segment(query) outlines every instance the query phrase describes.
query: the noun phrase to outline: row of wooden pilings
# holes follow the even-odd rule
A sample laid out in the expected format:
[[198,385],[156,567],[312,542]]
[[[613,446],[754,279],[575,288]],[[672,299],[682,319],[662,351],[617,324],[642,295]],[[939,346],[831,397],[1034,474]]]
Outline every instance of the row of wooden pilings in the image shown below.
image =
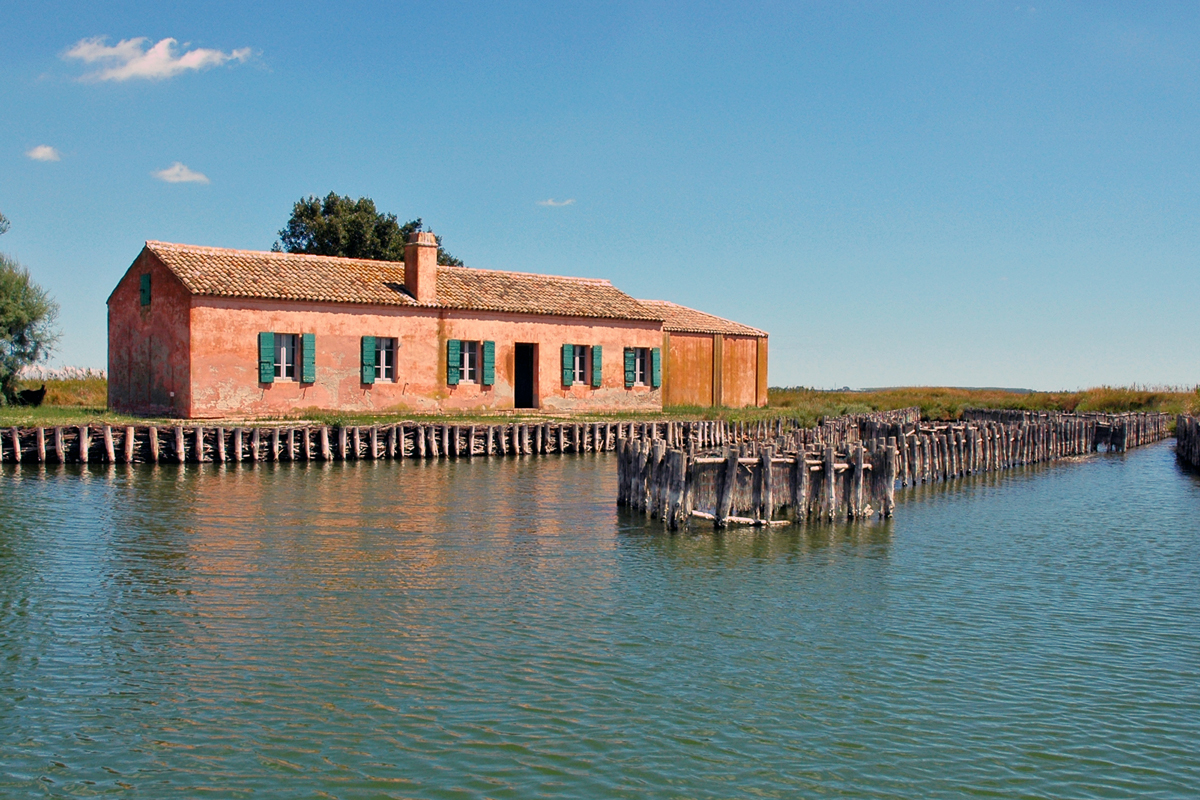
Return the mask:
[[1177,441],[1176,448],[1177,459],[1183,464],[1193,469],[1200,469],[1200,420],[1193,416],[1187,415],[1179,415],[1176,420],[1175,436]]
[[[120,426],[101,424],[0,430],[0,462],[26,464],[55,463],[227,463],[331,461],[394,458],[457,458],[612,451],[619,439],[661,440],[674,447],[708,448],[784,436],[802,430],[797,420],[779,418],[754,421],[696,420],[686,421],[550,422],[483,424],[424,423],[409,421],[367,426],[282,425],[264,426],[218,426],[199,424]],[[830,430],[845,423],[843,417]]]
[[1128,448],[1136,447],[1162,440],[1169,436],[1170,415],[1160,413],[1131,412],[1114,414],[1091,413],[1077,414],[1062,412],[1040,412],[986,409],[964,409],[963,421],[991,421],[1012,424],[1027,424],[1033,422],[1056,424],[1083,422],[1087,427],[1091,440],[1091,452],[1097,452],[1103,445],[1108,452],[1122,452]]
[[978,411],[962,422],[917,422],[868,417],[853,425],[825,426],[826,436],[816,429],[800,430],[707,452],[672,448],[667,442],[623,441],[618,446],[618,503],[663,520],[672,530],[691,519],[709,520],[718,527],[734,524],[774,525],[809,519],[832,520],[892,516],[896,485],[914,485],[1094,453],[1103,441],[1112,451],[1152,443],[1169,435],[1167,414],[1098,415],[1054,414],[1007,417],[1008,412]]

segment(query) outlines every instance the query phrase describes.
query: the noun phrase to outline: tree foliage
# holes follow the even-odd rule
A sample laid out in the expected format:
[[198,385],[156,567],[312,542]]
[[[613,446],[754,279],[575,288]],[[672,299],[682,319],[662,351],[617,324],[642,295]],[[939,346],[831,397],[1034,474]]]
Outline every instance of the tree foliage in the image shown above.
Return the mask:
[[[310,195],[296,202],[286,226],[279,233],[279,239],[272,248],[277,251],[403,262],[405,244],[410,233],[424,230],[421,218],[400,224],[396,215],[380,213],[371,198],[361,197],[357,200],[331,192],[323,199]],[[446,252],[441,245],[441,237],[437,237],[439,264],[461,266],[463,262]]]
[[15,399],[19,372],[23,367],[32,365],[47,358],[59,338],[55,325],[59,308],[44,289],[35,283],[26,269],[5,254],[0,253],[0,402],[10,403]]
[[4,234],[10,228],[10,223],[7,217],[2,213],[0,213],[0,235]]

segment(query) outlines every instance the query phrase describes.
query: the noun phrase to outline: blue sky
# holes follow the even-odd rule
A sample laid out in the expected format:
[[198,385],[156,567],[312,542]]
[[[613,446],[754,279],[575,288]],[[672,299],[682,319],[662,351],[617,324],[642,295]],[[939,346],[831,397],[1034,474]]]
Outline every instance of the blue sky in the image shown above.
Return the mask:
[[1195,384],[1198,378],[1197,298],[1200,294],[1200,6],[1189,4],[1035,3],[507,4],[300,3],[112,4],[11,4],[0,32],[0,206],[13,223],[0,248],[23,262],[62,305],[63,338],[56,364],[105,366],[105,298],[147,239],[254,249],[268,249],[296,199],[308,194],[366,195],[404,219],[421,216],[469,266],[604,277],[634,296],[669,299],[769,330],[772,384],[828,387],[915,384],[1069,389],[1104,383]]

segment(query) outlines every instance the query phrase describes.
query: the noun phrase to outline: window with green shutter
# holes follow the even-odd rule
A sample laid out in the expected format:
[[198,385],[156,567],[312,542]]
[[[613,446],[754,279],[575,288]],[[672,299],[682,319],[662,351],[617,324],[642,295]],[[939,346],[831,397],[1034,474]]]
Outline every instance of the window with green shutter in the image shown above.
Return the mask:
[[141,306],[146,306],[150,305],[151,299],[151,275],[147,273],[140,276],[140,302]]
[[481,383],[489,387],[495,383],[495,341],[484,341],[482,344],[482,378]]
[[301,338],[301,382],[310,384],[315,382],[316,378],[315,359],[315,334],[309,333],[304,333]]
[[375,380],[375,370],[376,342],[374,336],[363,336],[361,340],[361,382],[364,384],[374,384]]
[[653,348],[651,351],[651,384],[652,388],[659,388],[661,385],[661,348]]
[[275,332],[260,332],[258,336],[259,370],[259,383],[274,383],[275,361],[274,349],[275,345]]
[[564,344],[562,347],[562,385],[567,386],[572,385],[574,380],[574,367],[575,345],[571,344]]
[[452,339],[447,341],[447,385],[458,385],[460,381],[461,369],[461,341]]
[[592,345],[592,363],[591,386],[596,389],[602,385],[602,345]]
[[625,387],[629,388],[633,387],[636,381],[636,362],[637,354],[634,348],[626,348],[624,351],[624,365]]

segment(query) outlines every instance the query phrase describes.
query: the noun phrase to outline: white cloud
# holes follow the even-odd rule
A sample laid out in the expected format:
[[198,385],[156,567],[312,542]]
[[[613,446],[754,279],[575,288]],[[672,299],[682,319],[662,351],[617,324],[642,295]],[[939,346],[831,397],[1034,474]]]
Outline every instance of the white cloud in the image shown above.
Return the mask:
[[538,201],[538,205],[550,207],[560,207],[572,205],[576,202],[575,199],[568,199],[561,201],[557,201],[552,198],[542,201]]
[[149,40],[145,37],[122,40],[112,47],[105,44],[105,36],[79,40],[63,57],[76,59],[88,64],[98,64],[100,69],[82,76],[81,81],[123,81],[134,78],[159,79],[168,78],[188,70],[201,70],[233,61],[244,62],[251,54],[250,48],[237,49],[227,53],[218,50],[199,48],[177,54],[174,49],[177,42],[174,38],[162,39],[147,50],[145,46]]
[[172,183],[186,183],[190,182],[206,184],[210,183],[209,179],[203,174],[192,170],[180,162],[176,161],[171,167],[158,171],[152,173],[153,176],[165,182]]
[[31,149],[24,154],[32,160],[47,162],[59,161],[61,157],[60,153],[53,147],[46,145],[40,145]]

